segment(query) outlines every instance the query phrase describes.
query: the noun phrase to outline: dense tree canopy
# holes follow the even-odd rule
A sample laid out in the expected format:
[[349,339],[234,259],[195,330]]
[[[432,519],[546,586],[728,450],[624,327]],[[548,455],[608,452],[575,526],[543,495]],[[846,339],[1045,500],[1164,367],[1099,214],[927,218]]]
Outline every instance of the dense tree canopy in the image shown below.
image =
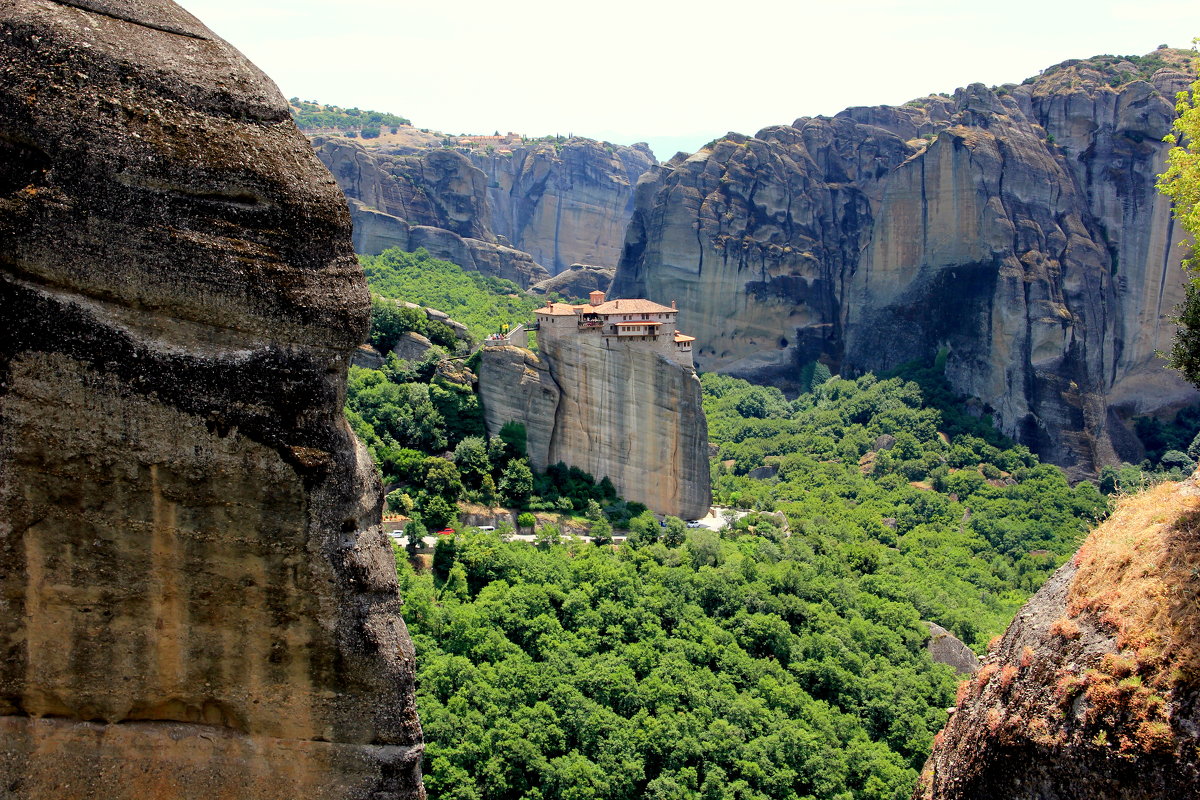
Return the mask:
[[[892,598],[909,601],[919,612],[979,648],[1001,629],[1028,595],[1074,550],[1086,529],[1107,512],[1107,502],[1088,481],[1072,488],[1059,468],[1042,464],[1023,446],[997,446],[969,432],[947,437],[942,412],[929,406],[919,385],[897,378],[829,379],[789,404],[778,391],[724,376],[702,375],[711,442],[720,446],[713,474],[716,503],[784,512],[797,530],[821,537],[832,536],[850,544],[850,560],[872,571],[877,586]],[[746,415],[746,398],[766,393],[767,416]],[[770,467],[775,476],[764,480],[749,475],[758,467]],[[1002,445],[1007,441],[992,430],[992,439]],[[979,431],[963,422],[961,430]]]
[[[905,798],[953,699],[954,674],[928,660],[924,619],[946,626],[979,651],[1073,548],[1092,520],[1105,514],[1108,502],[1088,482],[1070,488],[1062,473],[992,431],[985,439],[975,421],[959,421],[956,436],[945,435],[946,419],[926,402],[920,385],[898,378],[845,380],[818,375],[813,391],[789,402],[779,391],[716,374],[701,378],[712,443],[720,446],[713,468],[718,499],[760,509],[760,513],[730,514],[725,531],[691,530],[670,516],[661,524],[640,509],[629,516],[629,539],[621,548],[563,543],[556,528],[534,547],[471,531],[439,544],[433,573],[416,573],[403,557],[398,562],[409,624],[418,650],[419,706],[428,743],[426,774],[431,796],[463,798],[896,798]],[[602,542],[611,525],[590,493],[592,477],[557,464],[550,472],[558,490],[576,491]],[[951,396],[932,374],[923,376],[936,392]],[[773,477],[750,477],[758,467],[772,467]]]
[[467,327],[477,340],[498,331],[505,325],[513,326],[531,319],[533,310],[542,304],[510,281],[465,270],[453,263],[433,258],[422,248],[412,253],[392,248],[376,256],[359,256],[372,291],[382,297],[399,299],[440,310]]
[[[536,545],[505,541],[505,530],[440,536],[430,572],[416,570],[402,551],[397,559],[408,623],[417,647],[418,705],[428,744],[424,769],[431,797],[468,799],[635,798],[742,800],[905,799],[953,700],[956,677],[925,652],[926,620],[945,626],[978,651],[1007,624],[1018,607],[1072,551],[1089,525],[1107,512],[1107,500],[1090,482],[1071,487],[1061,472],[995,431],[983,408],[964,404],[945,383],[942,355],[928,365],[906,364],[895,377],[842,379],[815,362],[802,369],[797,382],[810,390],[792,400],[777,390],[718,375],[702,375],[716,501],[750,513],[728,511],[723,531],[698,530],[618,497],[610,480],[561,463],[535,475],[528,465],[524,427],[513,424],[486,438],[476,395],[435,371],[443,350],[411,365],[390,357],[382,370],[351,369],[347,415],[395,488],[388,499],[437,530],[452,521],[456,499],[499,500],[522,509],[521,528],[534,528]],[[374,292],[444,309],[484,334],[527,300],[499,295],[508,289],[424,255],[392,252],[364,261]],[[1200,451],[1187,432],[1189,418],[1150,426],[1160,461],[1184,468]],[[539,521],[532,511],[586,516],[597,544],[586,545]],[[382,344],[404,326],[420,324],[417,314],[386,312],[374,328]],[[1106,476],[1113,492],[1146,478],[1132,466]],[[629,529],[624,545],[608,545],[616,528]],[[473,324],[471,305],[486,309]]]
[[922,646],[926,634],[915,611],[834,575],[846,575],[836,553],[817,553],[805,536],[777,542],[748,533],[729,540],[694,530],[680,549],[657,544],[642,549],[503,543],[494,532],[462,535],[439,575],[415,573],[404,558],[398,559],[407,619],[418,651],[420,713],[427,740],[426,781],[432,797],[479,798],[859,798],[904,799],[952,700],[956,681],[950,668],[932,664]]

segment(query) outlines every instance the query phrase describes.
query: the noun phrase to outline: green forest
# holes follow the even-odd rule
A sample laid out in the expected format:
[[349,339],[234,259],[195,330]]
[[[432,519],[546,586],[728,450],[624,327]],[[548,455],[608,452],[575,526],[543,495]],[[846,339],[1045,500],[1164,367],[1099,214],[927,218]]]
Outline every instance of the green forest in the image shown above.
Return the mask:
[[411,253],[391,247],[378,256],[359,256],[372,293],[380,297],[398,299],[441,310],[457,321],[466,325],[477,340],[500,329],[501,324],[513,325],[531,320],[533,310],[543,304],[545,300],[533,298],[511,281],[464,270],[451,262],[433,258],[423,248]]
[[[891,375],[841,378],[816,362],[799,371],[800,396],[716,374],[700,376],[711,441],[714,503],[744,510],[718,532],[694,529],[619,498],[608,480],[559,463],[541,475],[529,468],[522,427],[513,425],[488,438],[470,376],[472,343],[398,299],[441,309],[468,326],[473,340],[526,319],[537,302],[512,284],[473,274],[423,253],[390,252],[362,259],[375,298],[371,340],[383,353],[404,330],[423,333],[437,346],[413,364],[389,354],[382,369],[351,368],[346,414],[380,466],[391,509],[411,515],[410,534],[454,525],[458,534],[440,538],[431,565],[397,546],[396,559],[409,627],[418,653],[418,706],[427,741],[426,782],[431,798],[747,798],[906,798],[954,699],[958,676],[926,654],[927,621],[943,625],[979,653],[1109,509],[1108,494],[1191,467],[1192,417],[1142,424],[1154,460],[1109,471],[1101,484],[1070,485],[1062,472],[998,433],[985,413],[954,395],[944,378],[944,352],[927,364],[906,364]],[[519,525],[537,528],[536,545],[456,524],[456,504],[466,500],[523,510]],[[582,518],[591,529],[594,545],[561,533]]]
[[[418,572],[397,553],[408,623],[419,653],[419,706],[428,742],[426,782],[434,798],[907,798],[958,682],[951,668],[929,661],[923,619],[940,623],[980,650],[1107,509],[1107,502],[1089,482],[1072,489],[1056,467],[1043,466],[1024,447],[999,447],[973,435],[945,436],[940,412],[925,405],[919,385],[901,378],[826,379],[792,402],[777,391],[719,375],[702,377],[711,440],[720,448],[713,470],[718,501],[759,508],[721,531],[690,530],[681,544],[656,535],[631,537],[622,547],[507,543],[497,534],[469,531],[440,545],[433,572]],[[774,463],[779,473],[768,479],[748,477],[748,471]]]
[[292,97],[289,101],[290,110],[297,127],[304,132],[335,129],[350,133],[360,134],[365,138],[378,137],[382,131],[389,130],[394,133],[399,126],[411,124],[408,119],[391,113],[321,104],[314,101],[303,101],[298,97]]

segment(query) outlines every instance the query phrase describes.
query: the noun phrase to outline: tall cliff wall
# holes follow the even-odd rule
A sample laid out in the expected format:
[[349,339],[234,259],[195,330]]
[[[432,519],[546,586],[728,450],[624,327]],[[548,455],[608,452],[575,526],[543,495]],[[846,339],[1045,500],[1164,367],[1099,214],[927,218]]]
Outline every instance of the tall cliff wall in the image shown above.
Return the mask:
[[1195,402],[1200,395],[1162,367],[1153,351],[1167,349],[1174,329],[1168,318],[1183,292],[1178,229],[1153,184],[1163,162],[1175,95],[1187,82],[1180,51],[1160,51],[1160,58],[1180,64],[1131,81],[1129,62],[1066,62],[1031,82],[992,89],[976,84],[947,97],[930,97],[901,108],[854,108],[831,118],[802,119],[748,136],[731,134],[700,152],[653,169],[642,178],[613,294],[679,297],[682,324],[706,344],[696,353],[697,367],[788,385],[801,365],[817,358],[845,372],[886,369],[948,349],[947,375],[953,387],[990,405],[1000,426],[1049,460],[1085,475],[1118,458],[1140,459],[1140,447],[1121,420]]
[[630,147],[608,145],[588,139],[574,138],[566,140],[559,148],[545,142],[512,149],[511,155],[473,151],[470,159],[487,177],[492,229],[556,275],[576,263],[615,267],[619,259],[625,230],[633,210],[634,188],[639,177],[656,162],[644,143]]
[[524,287],[560,272],[575,263],[616,266],[626,225],[633,211],[633,185],[655,161],[645,145],[616,146],[574,137],[557,146],[542,141],[516,146],[506,153],[477,149],[466,153],[439,147],[372,147],[344,137],[315,137],[312,144],[349,199],[355,223],[355,246],[359,252],[376,253],[392,245],[411,250],[421,247],[464,266],[515,280]]
[[1115,514],[1090,535],[1078,553],[1035,594],[984,660],[983,668],[960,691],[956,712],[938,736],[914,797],[918,800],[1138,800],[1196,796],[1200,788],[1200,660],[1200,606],[1195,602],[1200,583],[1200,490],[1193,479],[1182,484],[1166,483],[1143,495],[1126,498]]
[[421,737],[413,700],[413,652],[401,620],[392,553],[379,527],[381,490],[368,459],[342,417],[347,357],[366,332],[368,292],[350,246],[350,220],[336,186],[292,123],[279,92],[253,65],[180,8],[164,0],[2,0],[0,14],[0,292],[6,334],[0,338],[0,795],[16,798],[421,798]]
[[488,431],[494,436],[507,421],[519,421],[526,425],[528,452],[536,470],[561,461],[591,473],[598,480],[607,475],[624,498],[643,503],[655,511],[691,519],[705,515],[711,502],[706,420],[702,409],[700,383],[694,371],[653,352],[622,343],[605,349],[602,337],[598,336],[539,338],[539,357],[517,347],[488,347],[483,350],[478,380]]

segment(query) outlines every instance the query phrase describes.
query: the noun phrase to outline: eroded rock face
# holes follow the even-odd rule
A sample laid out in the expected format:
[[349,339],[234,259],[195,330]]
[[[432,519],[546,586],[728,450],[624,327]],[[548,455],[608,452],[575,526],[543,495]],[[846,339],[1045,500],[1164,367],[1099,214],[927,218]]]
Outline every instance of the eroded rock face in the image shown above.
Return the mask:
[[957,709],[936,741],[914,796],[917,800],[1143,800],[1171,797],[1195,797],[1200,789],[1200,675],[1197,670],[1200,641],[1200,608],[1195,601],[1200,585],[1200,491],[1193,481],[1164,485],[1124,501],[1116,513],[1088,537],[1080,551],[1036,593],[985,658],[982,667],[960,691]]
[[638,178],[656,162],[646,145],[616,146],[581,138],[567,139],[558,149],[545,142],[512,149],[511,156],[473,152],[470,158],[487,177],[492,230],[529,254],[554,276],[576,263],[615,267],[619,258],[625,229],[633,210],[633,189]]
[[592,474],[597,481],[608,475],[622,498],[642,502],[654,511],[688,518],[703,517],[712,503],[707,451],[707,426],[701,403],[701,389],[694,371],[650,351],[615,342],[608,350],[600,337],[539,338],[539,356],[517,347],[488,347],[483,350],[480,368],[480,390],[489,434],[496,435],[505,422],[516,421],[526,424],[528,453],[535,470],[561,461]]
[[986,402],[1002,429],[1077,476],[1092,474],[1104,463],[1141,458],[1140,448],[1121,421],[1132,415],[1171,409],[1200,399],[1195,390],[1162,368],[1153,351],[1168,349],[1174,329],[1168,318],[1183,295],[1179,230],[1153,184],[1163,162],[1175,95],[1190,79],[1172,68],[1113,89],[1107,75],[1081,62],[1032,83],[993,91],[976,84],[948,98],[926,97],[920,107],[851,109],[834,117],[800,120],[746,137],[734,133],[689,158],[678,158],[643,175],[613,293],[623,296],[670,296],[681,300],[681,325],[698,336],[697,366],[787,386],[801,365],[818,359],[846,373],[886,369],[947,350],[947,377],[956,390]]
[[0,787],[16,798],[329,797],[420,797],[421,736],[413,702],[413,654],[399,611],[392,554],[379,527],[381,487],[341,414],[347,360],[366,331],[369,298],[349,242],[349,220],[340,193],[291,122],[284,101],[264,75],[187,13],[165,0],[6,1],[0,3],[0,297],[6,328],[0,352]]
[[529,286],[530,293],[542,295],[556,293],[566,298],[586,298],[593,291],[608,292],[615,273],[615,267],[604,267],[593,265],[573,264],[565,270],[550,278]]
[[960,640],[943,627],[931,622],[924,623],[929,629],[930,637],[926,644],[926,648],[935,663],[941,663],[950,665],[960,674],[971,674],[979,668],[980,662],[977,656]]
[[562,393],[561,388],[553,376],[546,361],[526,349],[507,345],[498,347],[486,347],[483,351],[479,367],[479,393],[485,412],[487,429],[490,435],[498,435],[500,428],[509,421],[520,421],[526,426],[528,456],[535,469],[544,470],[547,465],[556,463],[550,459],[550,444],[554,436],[555,420]]
[[312,144],[348,196],[355,223],[355,244],[358,252],[375,254],[392,245],[409,251],[423,246],[432,254],[472,269],[510,279],[526,287],[579,263],[616,267],[625,228],[633,209],[633,187],[639,176],[655,162],[646,146],[612,146],[583,138],[570,138],[560,145],[533,142],[502,152],[473,151],[466,153],[439,147],[388,150],[337,137],[315,137]]

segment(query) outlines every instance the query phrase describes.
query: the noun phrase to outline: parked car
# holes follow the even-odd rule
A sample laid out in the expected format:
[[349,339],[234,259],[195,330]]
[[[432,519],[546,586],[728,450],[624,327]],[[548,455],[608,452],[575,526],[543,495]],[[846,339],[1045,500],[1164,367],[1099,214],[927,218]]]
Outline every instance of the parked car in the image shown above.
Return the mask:
[[689,520],[686,524],[686,528],[698,528],[702,527],[702,523],[698,520]]
[[481,525],[483,526],[478,526],[478,530],[483,531],[494,531],[496,530],[495,526],[489,525]]
[[441,536],[451,536],[455,534],[455,530],[451,528],[445,528],[438,531],[436,535]]

